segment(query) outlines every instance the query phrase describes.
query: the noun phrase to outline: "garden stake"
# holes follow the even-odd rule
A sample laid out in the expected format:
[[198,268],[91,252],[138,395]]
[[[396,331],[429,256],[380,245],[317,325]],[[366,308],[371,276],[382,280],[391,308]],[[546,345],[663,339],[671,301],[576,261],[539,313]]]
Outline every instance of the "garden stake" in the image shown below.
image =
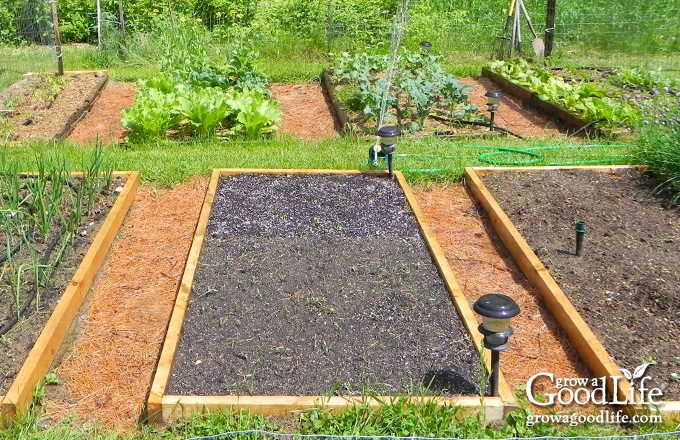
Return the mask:
[[576,238],[576,250],[575,255],[579,256],[581,253],[583,242],[584,236],[586,232],[586,226],[585,221],[577,221],[575,226]]

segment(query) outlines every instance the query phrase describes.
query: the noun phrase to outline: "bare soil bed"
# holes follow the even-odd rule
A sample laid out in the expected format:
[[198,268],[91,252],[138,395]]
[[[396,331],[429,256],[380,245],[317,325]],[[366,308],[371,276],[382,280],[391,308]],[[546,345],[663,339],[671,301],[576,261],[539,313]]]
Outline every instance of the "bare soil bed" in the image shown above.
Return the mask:
[[4,111],[0,118],[4,118],[5,139],[13,141],[50,140],[68,135],[69,131],[77,120],[78,115],[82,115],[84,110],[89,109],[99,90],[107,80],[106,74],[102,72],[91,72],[87,73],[71,73],[62,76],[46,75],[31,75],[19,82],[0,92],[0,106]]
[[356,395],[369,390],[382,394],[423,392],[452,395],[479,395],[479,357],[434,266],[416,222],[398,185],[390,179],[357,175],[335,176],[278,176],[246,175],[220,179],[216,195],[169,388],[169,394],[199,395]]
[[[680,400],[680,349],[676,337],[680,331],[680,246],[680,210],[668,206],[668,200],[662,195],[652,195],[660,180],[633,170],[606,173],[586,171],[505,172],[484,175],[482,179],[502,207],[620,367],[631,370],[643,363],[651,363],[646,374],[652,376],[654,386],[663,390],[665,400]],[[581,255],[575,256],[575,221],[586,221],[587,230]]]

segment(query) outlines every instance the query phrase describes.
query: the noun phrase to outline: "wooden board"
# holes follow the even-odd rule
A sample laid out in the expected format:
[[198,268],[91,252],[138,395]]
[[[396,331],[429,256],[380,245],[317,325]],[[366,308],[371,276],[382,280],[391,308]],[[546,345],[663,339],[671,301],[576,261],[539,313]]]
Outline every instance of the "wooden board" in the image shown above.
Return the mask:
[[321,76],[321,85],[330,98],[333,115],[343,134],[351,131],[351,125],[348,117],[341,104],[335,94],[335,86],[334,86],[328,70],[323,70]]
[[[283,416],[293,413],[320,407],[330,410],[344,410],[358,404],[363,404],[376,409],[381,408],[383,401],[388,403],[394,398],[388,397],[373,398],[367,397],[327,396],[181,396],[167,395],[162,398],[162,416],[157,417],[157,422],[163,421],[170,422],[194,414],[229,409],[237,410],[244,409],[254,414],[261,414],[265,416]],[[508,410],[507,402],[499,397],[463,397],[453,398],[431,397],[413,397],[410,402],[435,402],[440,405],[458,406],[463,409],[460,416],[475,415],[483,410],[487,421],[500,421],[506,417]]]
[[[631,384],[623,378],[618,366],[537,256],[480,179],[480,175],[498,172],[526,172],[552,170],[587,170],[605,172],[629,168],[628,166],[598,166],[594,167],[563,167],[465,168],[465,181],[471,192],[488,214],[491,223],[509,252],[528,280],[538,290],[548,309],[565,332],[581,358],[596,377],[607,376],[608,390],[618,389],[617,401],[626,401],[631,392]],[[665,402],[659,409],[662,413],[671,417],[680,417],[680,402]],[[627,405],[623,408],[629,416],[636,413],[644,414],[650,410],[639,405]],[[612,377],[621,377],[617,387],[614,386]]]
[[113,175],[127,178],[126,183],[109,213],[56,307],[51,315],[5,396],[0,397],[2,404],[2,420],[5,424],[14,417],[25,413],[28,409],[36,389],[47,373],[76,316],[86,296],[135,197],[139,181],[139,172],[118,172]]
[[[388,171],[328,170],[304,169],[285,170],[266,169],[215,169],[212,174],[189,255],[159,362],[146,407],[147,420],[152,423],[168,423],[178,418],[220,409],[246,409],[252,412],[268,415],[280,415],[312,408],[319,405],[329,408],[345,408],[359,402],[357,397],[294,396],[188,396],[164,395],[172,375],[172,367],[191,293],[191,289],[218,182],[221,177],[243,174],[296,175],[308,174],[329,175],[363,174],[389,178]],[[477,330],[477,321],[425,219],[406,181],[399,171],[393,174],[404,192],[436,265],[456,308],[476,347],[481,347],[481,336]],[[438,403],[461,406],[469,415],[483,410],[487,421],[501,421],[509,411],[516,409],[516,401],[502,375],[499,379],[499,397],[477,397],[437,398]],[[378,401],[372,401],[370,405],[378,405]],[[389,402],[390,396],[381,397]]]
[[99,97],[109,78],[107,71],[99,71],[95,72],[67,72],[66,75],[71,75],[87,73],[91,73],[95,75],[101,73],[101,79],[96,88],[77,110],[72,114],[62,129],[55,135],[54,140],[61,140],[65,138],[74,130],[75,126],[91,109],[96,101]]

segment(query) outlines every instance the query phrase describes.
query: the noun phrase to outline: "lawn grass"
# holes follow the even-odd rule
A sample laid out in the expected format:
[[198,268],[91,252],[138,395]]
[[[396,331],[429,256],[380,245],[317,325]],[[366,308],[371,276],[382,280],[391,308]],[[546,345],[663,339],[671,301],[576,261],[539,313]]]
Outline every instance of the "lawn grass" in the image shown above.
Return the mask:
[[[487,424],[482,422],[481,415],[466,415],[459,407],[438,405],[433,402],[414,402],[406,396],[398,397],[389,403],[383,401],[378,409],[371,409],[362,402],[341,411],[330,411],[319,408],[286,417],[266,417],[242,411],[219,410],[209,414],[192,416],[168,426],[155,427],[143,424],[131,432],[113,432],[100,429],[95,426],[85,426],[69,419],[50,427],[42,427],[35,415],[24,416],[6,429],[0,431],[0,440],[148,440],[162,438],[168,440],[235,438],[240,440],[289,439],[291,434],[310,438],[346,438],[350,440],[398,437],[420,437],[436,439],[477,439],[548,438],[561,439],[574,438],[585,439],[590,438],[620,440],[646,437],[633,437],[637,435],[657,433],[656,440],[675,439],[680,433],[680,426],[677,421],[667,421],[662,424],[650,426],[585,425],[581,426],[556,426],[545,423],[537,423],[527,427],[528,416],[532,413],[522,403],[520,409],[509,414],[504,424]],[[232,433],[226,437],[219,434]]]
[[[104,147],[104,156],[118,171],[139,170],[142,182],[159,187],[169,187],[185,182],[194,175],[209,176],[214,168],[318,169],[369,170],[368,149],[376,140],[371,136],[350,136],[318,142],[298,140],[288,137],[258,141],[216,141],[190,142],[160,141],[118,146]],[[589,143],[564,139],[542,140],[523,140],[511,138],[468,139],[448,140],[432,136],[424,137],[403,138],[398,146],[394,160],[394,168],[403,172],[412,184],[448,183],[461,181],[465,166],[520,165],[559,165],[630,164],[633,160],[630,144]],[[35,159],[41,155],[61,155],[74,170],[87,161],[94,146],[80,147],[66,141],[61,143],[31,143],[21,147],[7,146],[0,148],[0,156],[17,162],[20,169],[28,171],[35,169]],[[385,168],[384,160],[380,159],[379,168]]]

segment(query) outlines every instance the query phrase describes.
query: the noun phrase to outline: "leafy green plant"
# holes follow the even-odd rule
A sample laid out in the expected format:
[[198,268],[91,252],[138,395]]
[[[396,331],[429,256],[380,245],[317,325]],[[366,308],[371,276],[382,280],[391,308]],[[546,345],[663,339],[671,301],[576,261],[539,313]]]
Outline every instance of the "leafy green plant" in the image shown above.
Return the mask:
[[258,92],[265,96],[270,96],[270,91],[266,88],[267,77],[256,68],[256,63],[259,57],[258,53],[247,47],[242,47],[231,52],[227,70],[230,82],[230,87],[238,91],[250,90]]
[[646,69],[647,68],[639,67],[617,69],[610,79],[611,82],[622,87],[646,91],[659,90],[666,88],[677,88],[680,84],[678,80],[669,80],[662,77],[659,71]]
[[174,39],[168,36],[168,46],[160,62],[162,73],[139,83],[140,91],[134,105],[123,112],[122,125],[131,132],[130,140],[138,141],[163,137],[169,134],[187,136],[196,135],[203,138],[210,137],[220,129],[220,133],[241,134],[248,138],[257,138],[276,129],[275,123],[280,116],[277,104],[269,98],[270,92],[266,86],[266,78],[255,66],[259,54],[245,46],[234,50],[225,62],[212,45],[210,36],[199,21],[184,20],[177,23],[171,20],[167,23],[178,33]]
[[207,137],[213,134],[227,116],[233,112],[233,110],[228,101],[228,95],[219,89],[209,88],[193,88],[187,90],[177,97],[177,110],[188,122],[195,132],[200,137]]
[[237,134],[242,134],[249,139],[255,139],[267,134],[272,133],[276,128],[276,123],[280,120],[281,114],[278,104],[274,101],[265,97],[259,92],[246,89],[240,93],[234,93],[229,101],[229,105],[236,110],[237,114],[236,119],[238,123],[231,131]]
[[162,75],[140,84],[147,87],[141,90],[133,106],[123,111],[122,123],[131,133],[130,139],[135,141],[164,137],[171,131],[188,135],[197,135],[204,138],[215,134],[218,128],[224,128],[228,134],[244,136],[252,140],[277,130],[276,124],[280,119],[281,114],[278,104],[260,91],[245,89],[241,91],[234,90],[224,91],[219,88],[194,86],[179,82],[175,79]]
[[346,98],[346,103],[349,109],[360,109],[369,120],[377,120],[383,108],[383,99],[386,87],[390,87],[385,103],[385,109],[392,111],[386,116],[396,120],[399,125],[413,131],[422,129],[425,119],[435,110],[445,112],[456,119],[468,117],[476,112],[477,107],[467,101],[472,86],[462,84],[452,75],[445,72],[440,63],[442,57],[431,55],[427,51],[412,52],[405,50],[395,58],[394,77],[390,84],[385,76],[388,66],[388,57],[379,55],[339,53],[335,55],[333,74],[340,86],[348,85],[355,92]]
[[140,90],[133,106],[123,110],[123,117],[121,122],[124,127],[131,132],[131,138],[136,140],[154,138],[164,136],[169,129],[177,124],[181,119],[181,115],[176,112],[177,98],[174,93],[165,93],[158,89],[152,88],[145,88]]
[[540,99],[558,105],[582,118],[587,123],[599,121],[605,122],[604,126],[613,127],[633,127],[637,125],[640,119],[638,111],[632,106],[625,102],[621,103],[608,98],[606,90],[591,83],[582,81],[570,82],[565,81],[562,77],[554,75],[546,69],[532,66],[529,62],[523,59],[507,61],[498,61],[491,63],[490,69],[502,77],[537,94]]

